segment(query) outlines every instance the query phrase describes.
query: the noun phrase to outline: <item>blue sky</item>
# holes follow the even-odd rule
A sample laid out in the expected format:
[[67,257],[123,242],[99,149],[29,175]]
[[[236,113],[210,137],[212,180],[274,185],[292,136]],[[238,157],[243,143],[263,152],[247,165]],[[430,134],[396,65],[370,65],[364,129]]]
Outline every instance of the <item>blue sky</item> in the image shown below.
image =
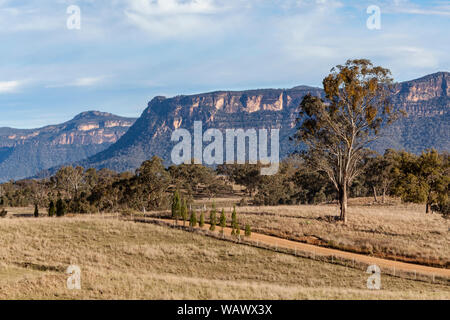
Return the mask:
[[[369,58],[376,64],[391,69],[396,81],[410,80],[436,71],[450,71],[450,1],[423,1],[401,0],[392,1],[298,0],[105,0],[0,0],[0,126],[28,128],[63,122],[86,110],[100,110],[127,116],[139,116],[151,99],[157,95],[171,96],[225,89],[235,90],[267,87],[288,88],[301,84],[321,87],[321,81],[334,65],[343,63],[349,58]],[[381,11],[381,30],[369,30],[365,24],[370,15],[366,11],[370,5],[377,5]],[[81,29],[67,29],[67,8],[73,4],[81,9]]]

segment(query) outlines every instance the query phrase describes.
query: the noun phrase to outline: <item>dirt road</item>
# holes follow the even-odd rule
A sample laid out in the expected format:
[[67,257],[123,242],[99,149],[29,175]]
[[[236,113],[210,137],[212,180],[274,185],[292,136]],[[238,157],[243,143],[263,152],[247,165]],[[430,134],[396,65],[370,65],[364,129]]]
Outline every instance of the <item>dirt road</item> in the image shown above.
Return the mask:
[[[252,233],[249,240],[274,247],[296,250],[310,253],[314,255],[332,256],[336,258],[341,258],[352,261],[373,265],[377,265],[383,272],[383,268],[387,268],[393,270],[427,275],[432,277],[437,276],[445,277],[450,279],[450,270],[448,269],[438,268],[390,260],[353,253],[297,242],[276,237],[257,233]],[[151,219],[169,224],[173,224],[174,220],[164,219]],[[224,228],[224,235],[231,235],[232,228]],[[209,230],[210,226],[207,224],[202,228],[205,230]],[[215,232],[218,234],[221,227],[217,226]],[[195,228],[200,230],[200,227]]]

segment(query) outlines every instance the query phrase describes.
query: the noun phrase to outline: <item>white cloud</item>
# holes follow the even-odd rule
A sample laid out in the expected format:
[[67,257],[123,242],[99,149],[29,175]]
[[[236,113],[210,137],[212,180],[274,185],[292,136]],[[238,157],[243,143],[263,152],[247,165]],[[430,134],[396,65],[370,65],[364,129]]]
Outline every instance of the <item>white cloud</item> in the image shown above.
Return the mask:
[[107,77],[105,76],[99,76],[95,77],[81,77],[69,82],[59,84],[51,85],[46,86],[46,88],[53,88],[74,87],[90,87],[98,85],[102,83]]
[[84,87],[89,86],[93,86],[98,84],[101,83],[104,78],[104,77],[100,76],[102,77],[87,77],[76,79],[74,83],[73,82],[73,86]]
[[130,8],[128,9],[147,15],[155,16],[164,15],[197,14],[210,14],[215,12],[220,11],[220,7],[215,3],[211,0],[190,0],[186,1],[172,0],[158,0],[154,1],[150,0],[133,0],[129,2]]
[[17,4],[11,1],[0,1],[0,33],[22,32],[45,31],[52,30],[60,28],[61,22],[64,22],[64,16],[50,15],[51,11],[47,11],[48,7],[44,5],[40,7],[35,7],[31,4]]
[[392,10],[396,13],[414,14],[419,15],[429,15],[446,16],[450,16],[450,9],[446,8],[442,8],[442,10],[430,10],[418,8],[398,8],[400,9]]
[[450,4],[428,3],[426,7],[421,6],[415,3],[412,3],[408,0],[396,0],[393,2],[389,1],[383,5],[382,10],[385,13],[403,14],[420,15],[450,16]]
[[3,81],[1,82],[0,83],[0,94],[5,93],[12,93],[17,91],[18,89],[22,84],[20,81]]
[[408,66],[414,68],[435,68],[439,66],[439,62],[436,56],[432,50],[420,47],[406,46],[399,46],[391,48],[391,50],[387,49],[386,51],[391,52],[393,57],[397,57],[398,60],[396,64]]
[[[170,38],[184,38],[214,33],[218,32],[224,28],[235,25],[236,21],[236,11],[233,16],[225,12],[233,9],[238,2],[234,1],[220,2],[216,0],[188,0],[184,1],[178,0],[128,0],[128,5],[123,12],[130,23],[151,34],[153,39]],[[246,3],[240,3],[241,7],[247,7]]]

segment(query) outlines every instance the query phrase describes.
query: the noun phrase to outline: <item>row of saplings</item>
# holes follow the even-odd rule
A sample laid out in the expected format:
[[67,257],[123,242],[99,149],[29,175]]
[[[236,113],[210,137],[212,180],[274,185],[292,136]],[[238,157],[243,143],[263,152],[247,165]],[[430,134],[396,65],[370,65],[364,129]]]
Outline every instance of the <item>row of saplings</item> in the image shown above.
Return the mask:
[[[62,199],[58,199],[55,203],[53,200],[50,201],[48,209],[48,216],[51,217],[57,216],[58,217],[62,217],[66,214],[67,208],[66,204]],[[37,219],[38,218],[40,214],[39,212],[39,208],[37,204],[35,204],[34,215]]]
[[[197,225],[201,228],[203,228],[205,224],[204,212],[202,211],[199,218],[197,217],[197,213],[191,209],[189,214],[186,199],[182,200],[177,190],[173,196],[171,212],[172,212],[172,218],[175,219],[176,224],[178,224],[178,219],[183,220],[183,224],[185,227],[187,222],[189,218],[189,227],[193,228],[197,227]],[[209,231],[215,231],[218,223],[221,228],[220,233],[224,235],[224,230],[227,225],[227,219],[225,214],[225,210],[223,208],[218,222],[217,219],[217,214],[215,202],[213,202],[209,220],[210,224]],[[235,206],[232,212],[231,230],[231,235],[240,238],[241,232],[240,225],[237,218],[236,208]],[[251,234],[251,227],[248,223],[245,226],[245,236],[250,238]]]

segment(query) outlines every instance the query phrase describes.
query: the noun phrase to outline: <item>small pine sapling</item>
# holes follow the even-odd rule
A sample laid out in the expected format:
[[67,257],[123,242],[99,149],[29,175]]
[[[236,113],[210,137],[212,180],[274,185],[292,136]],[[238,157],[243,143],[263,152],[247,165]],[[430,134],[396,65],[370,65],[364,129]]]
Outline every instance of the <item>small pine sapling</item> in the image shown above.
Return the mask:
[[191,228],[195,228],[197,225],[197,216],[195,212],[196,211],[191,210],[190,221],[189,225],[190,225]]
[[216,225],[217,225],[216,216],[216,209],[215,202],[213,202],[212,207],[210,214],[210,231],[215,231]]
[[225,211],[223,208],[221,214],[220,219],[221,233],[224,234],[224,229],[226,226],[226,218]]

